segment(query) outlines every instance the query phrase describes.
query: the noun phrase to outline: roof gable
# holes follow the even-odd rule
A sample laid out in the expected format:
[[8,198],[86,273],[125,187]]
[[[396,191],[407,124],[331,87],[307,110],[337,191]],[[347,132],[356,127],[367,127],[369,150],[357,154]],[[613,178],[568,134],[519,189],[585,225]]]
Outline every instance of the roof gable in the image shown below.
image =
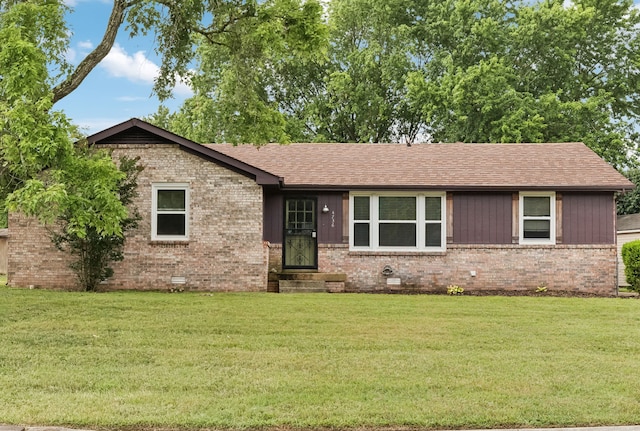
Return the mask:
[[140,144],[177,144],[181,150],[191,153],[215,163],[253,179],[260,185],[277,185],[281,182],[280,178],[257,167],[253,166],[212,149],[177,135],[141,120],[134,118],[87,137],[88,145]]
[[[173,141],[160,135],[144,129],[136,125],[120,131],[114,131],[114,134],[106,135],[104,138],[93,141],[92,143],[97,143],[102,145],[107,144],[130,144],[141,143],[162,144],[173,143]],[[101,134],[105,132],[100,132]]]

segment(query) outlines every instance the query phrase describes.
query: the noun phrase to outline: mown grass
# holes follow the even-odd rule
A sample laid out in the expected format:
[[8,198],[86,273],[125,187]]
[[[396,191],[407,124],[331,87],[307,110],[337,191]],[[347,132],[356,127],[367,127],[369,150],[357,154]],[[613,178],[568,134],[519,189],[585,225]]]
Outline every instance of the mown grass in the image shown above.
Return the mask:
[[629,299],[367,295],[186,294],[134,293],[89,294],[0,288],[0,423],[62,425],[88,427],[243,428],[289,426],[294,428],[404,426],[430,428],[568,426],[636,423],[640,413],[640,301]]

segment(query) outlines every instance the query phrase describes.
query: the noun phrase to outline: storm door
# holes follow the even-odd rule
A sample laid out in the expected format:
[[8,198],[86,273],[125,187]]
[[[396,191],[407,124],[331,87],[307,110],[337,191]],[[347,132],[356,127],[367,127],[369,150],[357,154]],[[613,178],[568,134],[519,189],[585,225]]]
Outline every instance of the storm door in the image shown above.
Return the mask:
[[308,198],[285,198],[284,225],[283,258],[283,267],[287,269],[317,269],[317,225],[316,200]]

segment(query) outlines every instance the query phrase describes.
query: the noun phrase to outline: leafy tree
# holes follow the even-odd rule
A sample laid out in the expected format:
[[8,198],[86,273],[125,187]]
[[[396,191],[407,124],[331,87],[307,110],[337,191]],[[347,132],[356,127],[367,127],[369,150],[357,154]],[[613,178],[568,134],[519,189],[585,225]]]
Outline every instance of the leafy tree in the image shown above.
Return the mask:
[[420,107],[432,139],[436,141],[501,142],[583,141],[614,166],[621,167],[635,164],[637,134],[633,127],[640,111],[640,36],[639,31],[640,17],[631,0],[576,0],[567,6],[562,0],[543,0],[538,2],[495,0],[448,0],[441,2],[420,4],[416,14],[427,18],[418,22],[414,28],[416,35],[424,38],[422,55],[430,58],[421,71],[412,73],[408,80],[408,96],[414,105]]
[[[209,142],[266,142],[311,141],[374,142],[398,140],[414,140],[420,129],[419,112],[409,106],[404,89],[407,72],[418,68],[411,55],[411,41],[408,37],[411,18],[403,7],[404,0],[382,2],[371,0],[331,0],[327,23],[314,22],[305,28],[313,28],[318,43],[325,47],[327,56],[288,46],[269,43],[271,55],[266,61],[257,61],[250,52],[260,52],[263,41],[254,41],[249,31],[242,35],[241,46],[250,47],[248,69],[242,74],[236,73],[226,61],[228,48],[205,43],[199,49],[199,69],[192,81],[197,92],[168,122],[171,130],[195,140]],[[256,86],[255,99],[249,99],[238,94],[238,86]],[[149,120],[158,124],[163,120],[161,111]],[[259,132],[247,137],[242,131],[255,129],[259,125]],[[326,33],[330,39],[328,45],[322,45]],[[264,131],[278,130],[274,135]]]
[[[117,183],[117,194],[122,205],[129,209],[129,213],[120,221],[121,234],[106,234],[93,225],[87,228],[81,229],[76,226],[78,213],[83,213],[88,209],[96,206],[95,200],[109,199],[111,192],[100,187],[104,182],[99,172],[106,167],[109,174],[110,167],[105,166],[104,159],[95,157],[95,154],[89,154],[86,158],[78,159],[79,164],[72,166],[80,171],[71,173],[74,183],[79,179],[83,180],[82,189],[74,201],[58,219],[55,228],[51,229],[52,241],[59,250],[69,252],[75,259],[69,266],[76,274],[82,290],[96,291],[100,283],[113,275],[112,262],[124,260],[123,250],[126,232],[136,228],[141,218],[136,207],[131,207],[133,200],[137,195],[137,178],[142,169],[138,162],[139,158],[132,159],[124,157],[120,159],[119,168],[123,174]],[[86,184],[95,184],[99,187],[86,187]]]
[[288,79],[280,85],[274,85],[279,91],[276,96],[288,117],[292,134],[297,130],[303,131],[302,136],[314,141],[357,142],[414,141],[420,130],[421,121],[418,113],[409,106],[405,93],[405,82],[408,72],[418,69],[419,65],[412,56],[413,51],[410,27],[413,18],[406,7],[406,0],[393,0],[382,2],[371,0],[334,0],[330,3],[328,23],[330,34],[329,61],[309,65],[293,62],[287,65],[284,71]]
[[64,23],[58,5],[43,6],[30,3],[18,3],[10,8],[0,2],[0,97],[0,155],[2,159],[0,166],[0,191],[4,207],[4,199],[10,192],[18,189],[45,169],[61,165],[72,151],[72,146],[67,133],[72,129],[64,116],[51,110],[53,104],[49,86],[50,80],[47,64],[47,56],[54,56],[62,48],[48,43],[39,46],[40,39],[47,41],[64,37],[58,30],[64,31]]
[[[94,187],[100,198],[78,209],[68,225],[79,235],[85,234],[88,227],[105,234],[121,234],[120,222],[127,214],[126,208],[121,205],[116,194],[120,173],[107,154],[97,153],[86,159],[73,144],[78,135],[63,113],[53,110],[54,92],[50,89],[57,73],[67,69],[62,54],[66,48],[66,29],[62,5],[52,1],[34,1],[30,2],[0,2],[0,115],[0,189],[2,205],[51,223],[60,215],[75,207],[77,202],[83,200],[84,187]],[[78,175],[87,170],[96,168],[91,181],[87,183]]]
[[73,264],[85,289],[93,289],[102,278],[109,275],[108,262],[119,257],[119,252],[124,240],[123,234],[133,223],[135,215],[129,215],[127,206],[132,184],[126,172],[119,171],[108,153],[83,148],[73,144],[77,134],[64,115],[52,109],[54,95],[51,89],[50,58],[55,58],[64,43],[54,44],[51,40],[64,37],[64,22],[57,4],[50,2],[21,2],[2,12],[0,16],[0,83],[0,153],[3,162],[0,177],[3,197],[9,208],[54,224],[61,229],[54,237],[54,242],[61,247],[66,243],[72,252],[79,255],[79,260]]
[[[299,56],[295,50],[280,51],[274,62],[252,62],[245,79],[225,81],[219,77],[235,77],[226,60],[229,52],[211,43],[198,50],[198,71],[193,81],[198,93],[177,113],[168,115],[167,125],[174,131],[200,141],[241,141],[240,130],[263,122],[282,133],[252,135],[250,142],[295,140],[367,142],[412,140],[480,142],[502,142],[583,141],[618,169],[635,165],[638,135],[635,126],[639,112],[640,17],[631,0],[577,0],[568,5],[562,0],[448,0],[429,2],[410,0],[379,2],[371,0],[331,0],[328,10],[329,43],[326,58]],[[235,96],[238,82],[244,87],[256,86],[255,100]],[[240,46],[253,46],[254,39],[240,33]]]
[[309,64],[323,61],[326,45],[326,29],[321,20],[322,7],[316,1],[288,0],[272,0],[263,2],[245,2],[250,9],[241,16],[230,14],[221,25],[225,31],[199,30],[192,40],[198,46],[194,53],[198,71],[191,71],[191,83],[196,95],[186,101],[178,113],[167,115],[163,107],[154,115],[146,119],[156,124],[167,122],[172,131],[196,141],[217,142],[221,141],[261,143],[268,142],[287,142],[289,138],[285,116],[272,94],[282,78],[282,65],[294,59],[300,63]]
[[626,177],[636,185],[636,188],[623,194],[618,196],[616,200],[617,206],[617,214],[619,215],[640,213],[640,169],[634,168],[627,171],[623,172]]
[[[68,63],[66,55],[69,45],[69,30],[64,16],[69,10],[62,0],[0,0],[0,102],[2,150],[2,178],[0,182],[4,196],[40,174],[45,169],[61,165],[72,149],[77,133],[62,113],[53,110],[54,104],[72,92],[109,52],[120,29],[125,25],[131,36],[153,32],[157,40],[156,46],[163,63],[154,89],[162,99],[168,97],[178,77],[188,78],[194,61],[212,61],[223,72],[204,77],[194,76],[194,80],[212,80],[228,90],[222,93],[233,109],[225,119],[236,126],[236,133],[259,141],[269,136],[281,138],[282,116],[261,99],[264,90],[253,84],[255,64],[267,64],[269,58],[285,52],[318,52],[324,38],[323,27],[319,25],[322,8],[316,1],[284,0],[114,0],[112,10],[101,42],[75,67]],[[200,50],[195,50],[196,42],[200,42]],[[211,56],[223,52],[221,58]]]

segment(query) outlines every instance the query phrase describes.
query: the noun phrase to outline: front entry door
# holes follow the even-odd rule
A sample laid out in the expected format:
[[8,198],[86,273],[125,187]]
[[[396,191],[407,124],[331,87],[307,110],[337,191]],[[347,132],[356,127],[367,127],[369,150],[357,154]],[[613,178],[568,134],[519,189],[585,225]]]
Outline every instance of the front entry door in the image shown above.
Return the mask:
[[283,267],[286,269],[317,269],[317,225],[316,200],[307,198],[285,198],[284,225],[283,258]]

